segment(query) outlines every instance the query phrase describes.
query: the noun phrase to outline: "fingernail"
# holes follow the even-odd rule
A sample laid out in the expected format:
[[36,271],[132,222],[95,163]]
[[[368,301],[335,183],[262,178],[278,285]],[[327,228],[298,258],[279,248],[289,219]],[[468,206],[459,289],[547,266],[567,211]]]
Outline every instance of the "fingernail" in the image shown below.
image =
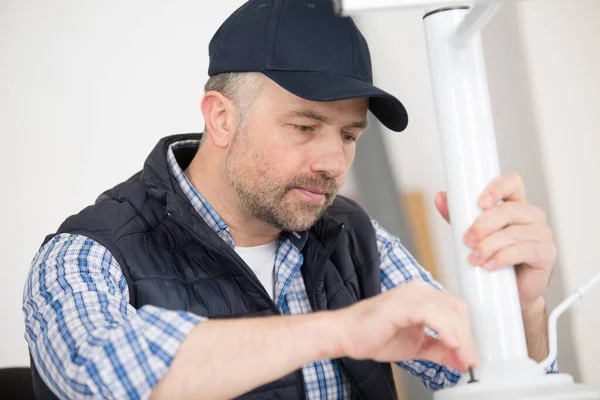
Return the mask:
[[472,263],[476,264],[480,261],[481,257],[481,253],[480,255],[479,251],[474,251],[470,254],[469,258]]
[[475,246],[476,242],[476,238],[475,237],[472,233],[468,233],[466,237],[466,242],[467,246],[471,248]]
[[488,194],[488,195],[484,197],[483,201],[483,205],[486,207],[492,207],[490,206],[494,205],[494,200],[492,196]]

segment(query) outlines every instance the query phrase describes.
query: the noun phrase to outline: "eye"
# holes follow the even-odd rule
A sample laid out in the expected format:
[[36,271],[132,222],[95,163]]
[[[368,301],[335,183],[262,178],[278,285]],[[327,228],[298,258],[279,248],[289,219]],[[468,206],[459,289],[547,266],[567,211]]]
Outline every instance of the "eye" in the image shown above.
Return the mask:
[[315,130],[315,128],[311,126],[294,125],[295,129],[302,133],[309,133]]
[[343,140],[348,143],[352,143],[357,141],[358,139],[358,138],[352,135],[346,134],[343,135]]

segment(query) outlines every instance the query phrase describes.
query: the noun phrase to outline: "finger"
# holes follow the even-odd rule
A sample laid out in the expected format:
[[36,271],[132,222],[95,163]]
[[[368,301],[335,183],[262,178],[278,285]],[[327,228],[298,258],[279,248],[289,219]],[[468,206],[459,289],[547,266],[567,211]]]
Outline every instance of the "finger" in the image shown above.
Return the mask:
[[530,205],[514,202],[506,202],[485,211],[476,219],[463,238],[464,243],[470,248],[474,248],[477,244],[490,235],[510,225],[524,225],[538,223],[545,223],[545,214],[539,209]]
[[[459,299],[450,296],[446,294],[441,300],[443,300],[443,304],[440,308],[451,324],[451,330],[457,335],[459,346],[455,348],[449,347],[443,340],[441,335],[435,337],[444,348],[437,346],[432,350],[423,346],[421,351],[418,356],[429,359],[429,357],[442,357],[446,354],[454,354],[459,367],[465,368],[469,366],[476,366],[478,363],[478,358],[475,343],[473,338],[468,316],[468,311],[465,302]],[[435,354],[428,354],[428,351],[433,351]]]
[[465,357],[461,354],[460,350],[447,348],[446,346],[437,339],[431,337],[427,337],[421,350],[416,358],[427,360],[435,363],[453,368],[462,372],[465,372],[469,366],[477,364],[470,364],[469,360],[465,360]]
[[459,352],[461,359],[468,365],[476,365],[478,356],[470,322],[468,304],[463,299],[456,297],[444,292],[439,292],[439,300],[443,305],[443,310],[445,314],[449,316],[455,332],[456,332],[460,343]]
[[547,225],[531,224],[529,225],[513,225],[500,230],[486,237],[478,243],[468,257],[468,261],[473,265],[480,266],[484,264],[490,260],[492,256],[504,249],[520,243],[532,242],[545,243],[552,243],[552,232]]
[[477,356],[470,326],[466,303],[446,292],[438,290],[423,282],[416,281],[408,284],[412,290],[411,297],[416,306],[409,308],[409,312],[405,315],[408,320],[400,321],[399,326],[426,326],[435,331],[437,339],[448,349],[460,350],[461,357],[467,363],[473,365],[477,363]]
[[483,209],[488,209],[494,206],[500,201],[514,201],[524,203],[526,202],[524,183],[520,175],[513,173],[509,173],[499,176],[491,181],[481,195],[479,201],[479,206]]
[[469,316],[469,308],[467,302],[459,298],[454,298],[451,303],[453,310],[456,315],[457,327],[459,334],[459,339],[461,343],[461,357],[463,357],[463,361],[467,363],[467,366],[473,366],[477,365],[478,361],[477,351]]
[[522,242],[517,244],[504,248],[493,255],[481,266],[487,270],[492,271],[497,270],[505,266],[512,265],[527,264],[536,267],[542,268],[553,263],[551,260],[555,253],[554,245],[538,242]]
[[456,349],[461,345],[459,337],[459,333],[456,327],[456,323],[451,320],[451,314],[442,309],[448,307],[443,302],[435,301],[439,304],[430,301],[412,309],[412,312],[414,320],[409,322],[410,325],[422,324],[427,326],[437,333],[437,339],[441,341],[448,349]]
[[447,193],[445,192],[438,192],[434,200],[435,205],[438,211],[444,219],[448,222],[450,222],[449,210],[448,208],[447,197]]
[[[436,331],[438,339],[442,341],[447,348],[457,350],[461,359],[468,365],[473,365],[477,363],[477,354],[469,320],[468,311],[468,307],[464,301],[444,292],[438,291],[432,295],[430,303],[423,307],[422,315],[424,324]],[[449,340],[449,335],[452,335]]]

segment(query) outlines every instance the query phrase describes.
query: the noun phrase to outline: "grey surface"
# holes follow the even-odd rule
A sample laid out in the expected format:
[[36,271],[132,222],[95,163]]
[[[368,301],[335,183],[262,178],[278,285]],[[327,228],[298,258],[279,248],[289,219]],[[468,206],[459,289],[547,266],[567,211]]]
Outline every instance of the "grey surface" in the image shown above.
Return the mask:
[[355,177],[358,200],[371,217],[379,221],[392,233],[398,236],[406,248],[413,252],[413,241],[407,225],[407,221],[401,208],[399,190],[396,186],[384,146],[381,128],[375,117],[369,112],[369,128],[361,137],[356,152],[353,168],[353,172]]

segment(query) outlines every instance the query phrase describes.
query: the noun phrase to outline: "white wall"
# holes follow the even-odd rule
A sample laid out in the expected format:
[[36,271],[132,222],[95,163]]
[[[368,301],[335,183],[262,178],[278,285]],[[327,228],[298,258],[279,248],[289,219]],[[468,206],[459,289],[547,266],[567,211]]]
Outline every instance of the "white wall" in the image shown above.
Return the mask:
[[[600,156],[600,38],[600,2],[596,0],[571,1],[525,2],[520,6],[519,14],[522,24],[522,36],[529,67],[529,80],[535,100],[534,113],[540,132],[540,144],[543,152],[549,196],[553,207],[555,229],[559,245],[559,258],[563,267],[564,287],[570,292],[600,269],[600,204]],[[596,309],[600,301],[600,290],[596,289],[582,302],[575,305],[572,312],[575,344],[578,350],[582,380],[590,382],[600,383],[597,372],[598,360],[600,356],[600,343],[597,332],[600,327],[600,315]]]
[[230,0],[217,2],[181,1],[78,1],[46,2],[16,0],[0,2],[0,168],[2,179],[0,207],[4,215],[0,241],[2,279],[0,283],[0,366],[28,364],[21,305],[23,283],[31,261],[45,235],[55,230],[66,217],[94,201],[97,195],[141,169],[144,159],[160,137],[174,133],[202,131],[203,122],[199,107],[208,66],[208,42],[220,24],[243,0]]
[[[137,171],[156,140],[169,133],[201,131],[203,122],[198,107],[208,63],[207,44],[219,24],[243,0],[161,2],[157,1],[45,2],[6,0],[0,3],[0,172],[3,184],[0,208],[5,214],[0,241],[2,280],[0,284],[0,367],[28,363],[20,308],[22,287],[29,264],[45,234],[54,230],[65,217],[93,201],[99,193]],[[511,30],[519,33],[511,40],[527,50],[522,62],[526,71],[504,69],[515,61],[499,55],[512,53],[502,33],[503,25],[496,26],[486,37],[488,59],[495,57],[497,68],[490,68],[490,88],[497,96],[493,99],[497,130],[507,132],[501,148],[502,165],[522,172],[533,191],[529,197],[547,203],[558,234],[563,279],[557,287],[571,289],[596,268],[599,209],[594,203],[599,194],[599,162],[594,153],[599,125],[598,83],[600,30],[593,20],[600,14],[597,0],[527,2],[526,3],[504,21]],[[371,44],[377,83],[403,99],[410,111],[411,125],[404,134],[386,133],[389,155],[400,184],[406,189],[422,189],[429,198],[444,187],[420,11],[377,13],[363,17],[359,22]],[[599,297],[594,295],[575,310],[574,332],[581,345],[575,362],[586,381],[598,381],[593,364],[600,354],[592,329],[600,327],[600,321],[593,308]],[[431,205],[428,209],[440,261],[444,261],[446,285],[455,291],[450,231]],[[528,151],[537,146],[543,170],[527,166]],[[502,80],[508,76],[520,84],[509,90]],[[520,136],[527,144],[527,150],[517,151]],[[514,93],[527,94],[532,99],[514,98]]]

